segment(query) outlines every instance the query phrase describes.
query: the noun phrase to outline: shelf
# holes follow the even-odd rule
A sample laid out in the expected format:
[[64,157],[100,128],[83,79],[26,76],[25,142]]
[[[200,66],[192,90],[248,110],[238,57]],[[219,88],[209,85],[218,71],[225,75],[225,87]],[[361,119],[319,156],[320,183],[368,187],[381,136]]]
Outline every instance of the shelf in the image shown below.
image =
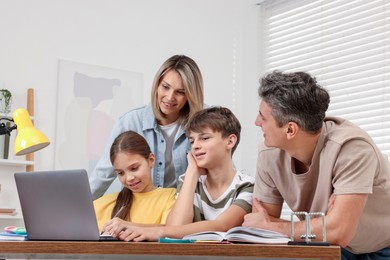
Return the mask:
[[34,165],[34,161],[19,160],[13,159],[0,159],[0,166],[21,166]]
[[[17,226],[23,226],[24,224],[23,216],[21,210],[19,198],[14,177],[14,172],[30,172],[34,171],[34,154],[32,153],[22,156],[15,156],[13,147],[14,141],[18,130],[14,130],[11,134],[9,145],[9,159],[3,159],[3,156],[0,157],[0,178],[1,191],[0,189],[0,206],[10,208],[16,208],[17,214],[13,216],[9,215],[0,215],[0,231],[5,227],[10,225]],[[27,110],[32,121],[34,120],[34,91],[31,87],[27,92]],[[7,122],[12,118],[12,113],[4,114],[0,112],[0,119],[7,118],[4,120],[0,120],[0,123]],[[4,149],[4,145],[0,145],[0,150]],[[2,258],[0,252],[0,260]],[[2,134],[0,137],[3,138]]]
[[12,119],[12,115],[10,113],[8,114],[0,113],[0,118],[3,118]]
[[[13,120],[12,115],[8,114],[0,113],[0,118],[5,118]],[[30,114],[30,118],[33,122],[34,119],[34,116],[31,116]]]
[[4,219],[17,220],[23,219],[23,218],[22,214],[18,212],[17,214],[12,216],[10,215],[1,215],[0,213],[0,219]]

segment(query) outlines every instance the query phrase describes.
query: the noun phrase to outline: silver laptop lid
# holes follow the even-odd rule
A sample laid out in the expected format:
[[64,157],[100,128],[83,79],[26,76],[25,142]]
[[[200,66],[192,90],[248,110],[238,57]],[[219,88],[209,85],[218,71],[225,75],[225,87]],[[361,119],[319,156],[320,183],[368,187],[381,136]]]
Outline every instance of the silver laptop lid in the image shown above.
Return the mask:
[[19,197],[26,230],[30,240],[99,240],[99,232],[93,204],[93,200],[89,184],[87,172],[81,169],[75,170],[64,170],[16,173],[14,175]]

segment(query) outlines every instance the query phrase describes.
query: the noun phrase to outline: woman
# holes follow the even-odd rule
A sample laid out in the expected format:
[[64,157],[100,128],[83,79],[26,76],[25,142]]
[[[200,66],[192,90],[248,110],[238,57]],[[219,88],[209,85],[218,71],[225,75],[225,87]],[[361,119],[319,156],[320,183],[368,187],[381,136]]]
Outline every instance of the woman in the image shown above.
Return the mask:
[[90,180],[91,190],[94,198],[98,198],[103,195],[116,176],[115,172],[110,161],[109,152],[111,145],[116,137],[123,132],[130,130],[134,131],[142,135],[147,141],[156,158],[152,173],[153,181],[154,185],[161,187],[176,187],[178,177],[185,172],[187,165],[186,153],[190,150],[190,146],[186,137],[183,127],[186,123],[191,115],[202,109],[204,105],[203,86],[203,81],[201,73],[196,63],[189,57],[182,55],[174,55],[164,62],[157,72],[155,76],[151,93],[151,103],[149,104],[129,111],[119,118],[114,127],[109,138],[105,151],[94,170],[90,175]]

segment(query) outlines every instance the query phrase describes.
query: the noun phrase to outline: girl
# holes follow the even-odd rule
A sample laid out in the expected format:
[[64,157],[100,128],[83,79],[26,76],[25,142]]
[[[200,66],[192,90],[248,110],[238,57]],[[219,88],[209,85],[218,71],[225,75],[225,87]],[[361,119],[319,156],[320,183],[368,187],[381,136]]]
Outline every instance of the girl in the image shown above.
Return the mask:
[[114,193],[106,195],[94,201],[94,205],[98,223],[99,229],[104,231],[107,227],[112,228],[119,224],[134,225],[151,224],[156,225],[165,224],[166,219],[175,202],[175,188],[158,188],[154,186],[151,177],[151,170],[154,165],[155,159],[154,155],[151,151],[149,145],[143,137],[134,131],[128,131],[119,135],[114,141],[110,150],[110,159],[119,179],[123,186],[122,190],[118,193]]

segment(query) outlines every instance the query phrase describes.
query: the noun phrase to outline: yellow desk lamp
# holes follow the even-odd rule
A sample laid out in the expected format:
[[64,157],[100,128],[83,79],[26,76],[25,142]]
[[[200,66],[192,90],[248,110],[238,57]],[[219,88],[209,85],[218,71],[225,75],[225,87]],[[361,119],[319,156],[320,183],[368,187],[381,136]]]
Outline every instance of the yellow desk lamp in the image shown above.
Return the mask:
[[14,111],[12,115],[12,119],[5,118],[1,118],[1,120],[6,120],[15,123],[11,126],[7,126],[5,123],[0,123],[0,135],[8,134],[9,136],[11,131],[17,129],[18,133],[15,139],[14,146],[14,151],[15,155],[23,155],[31,153],[39,150],[49,145],[50,143],[47,137],[42,133],[36,129],[33,125],[27,110],[20,108]]

